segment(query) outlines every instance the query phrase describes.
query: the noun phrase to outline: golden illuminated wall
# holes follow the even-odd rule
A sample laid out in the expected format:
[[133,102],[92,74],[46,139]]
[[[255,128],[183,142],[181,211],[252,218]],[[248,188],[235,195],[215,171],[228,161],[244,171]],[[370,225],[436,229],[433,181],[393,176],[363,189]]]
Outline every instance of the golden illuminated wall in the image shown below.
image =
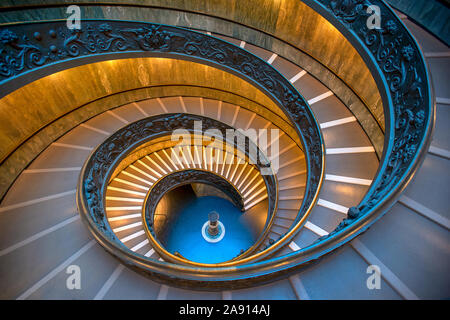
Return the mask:
[[[202,96],[225,101],[246,107],[270,119],[297,141],[293,128],[286,124],[286,117],[266,96],[244,81],[222,71],[209,67],[183,62],[184,67],[165,60],[159,60],[151,66],[142,59],[131,67],[113,68],[124,61],[103,62],[63,71],[27,85],[0,100],[0,144],[0,197],[21,170],[49,144],[75,125],[101,112],[130,102],[153,97],[180,95]],[[107,2],[81,0],[82,19],[110,19],[153,22],[201,29],[238,38],[272,51],[299,65],[324,83],[352,110],[378,151],[382,151],[384,123],[382,102],[375,82],[360,56],[347,40],[321,16],[299,0],[159,0],[125,1],[111,0]],[[49,0],[44,3],[37,0],[1,1],[0,6],[11,7],[7,14],[0,16],[0,23],[63,19],[67,18],[66,10],[68,3],[60,0]],[[84,79],[77,82],[71,79]],[[269,113],[265,107],[274,111]]]
[[[139,58],[108,61],[81,66],[56,73],[31,83],[0,99],[0,121],[2,125],[0,132],[0,156],[2,160],[7,156],[19,145],[40,129],[66,114],[90,102],[112,94],[149,86],[184,85],[213,88],[240,94],[253,101],[272,110],[282,118],[287,118],[278,107],[265,95],[250,84],[238,77],[218,69],[192,62],[165,58]],[[267,111],[261,110],[254,110],[268,116]],[[253,108],[249,105],[244,107]]]
[[[166,24],[198,28],[239,38],[286,56],[295,62],[295,57],[289,56],[289,45],[307,53],[331,70],[351,88],[367,106],[384,131],[384,119],[381,99],[374,80],[362,59],[349,42],[325,19],[300,0],[140,0],[118,0],[100,1],[81,0],[76,2],[90,4],[81,7],[82,19],[112,19],[157,22]],[[25,21],[63,19],[67,17],[65,10],[67,3],[61,0],[47,0],[44,5],[39,0],[15,0],[2,3],[3,6],[12,6],[33,5],[32,9],[11,11],[1,21]],[[315,75],[329,87],[333,89],[333,83],[327,83],[327,79]],[[45,7],[51,4],[58,4],[62,7]],[[252,29],[260,30],[264,33],[253,33]],[[339,97],[345,101],[346,97]]]

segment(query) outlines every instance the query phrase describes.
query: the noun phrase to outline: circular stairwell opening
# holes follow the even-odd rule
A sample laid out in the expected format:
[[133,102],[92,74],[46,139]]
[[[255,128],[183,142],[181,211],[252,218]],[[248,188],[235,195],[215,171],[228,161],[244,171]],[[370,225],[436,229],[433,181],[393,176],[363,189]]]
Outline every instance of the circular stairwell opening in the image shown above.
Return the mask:
[[[161,199],[156,207],[153,227],[157,239],[167,251],[191,261],[203,263],[218,263],[227,261],[236,257],[253,245],[264,228],[264,223],[260,223],[256,220],[248,217],[254,217],[256,213],[249,213],[238,208],[228,196],[218,188],[202,183],[192,183],[175,188],[165,194]],[[220,231],[216,236],[206,236],[210,241],[205,239],[209,222],[209,214],[214,211],[220,215],[218,223]],[[265,218],[267,214],[267,205],[256,208],[260,211]]]

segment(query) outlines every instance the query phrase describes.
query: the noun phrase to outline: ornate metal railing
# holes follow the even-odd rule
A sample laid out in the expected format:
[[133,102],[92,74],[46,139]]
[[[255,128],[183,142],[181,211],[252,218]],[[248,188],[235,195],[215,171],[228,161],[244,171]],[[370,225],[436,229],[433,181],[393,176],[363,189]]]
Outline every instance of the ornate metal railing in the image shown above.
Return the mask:
[[[191,169],[180,169],[163,176],[154,183],[147,193],[143,207],[143,217],[149,239],[156,252],[167,261],[187,264],[202,265],[188,260],[179,255],[174,255],[168,252],[161,244],[154,231],[154,213],[159,202],[166,193],[182,185],[194,183],[203,183],[215,187],[224,192],[239,210],[245,211],[243,199],[242,195],[234,184],[230,181],[214,172],[204,169],[195,168]],[[266,157],[250,139],[245,140],[245,145],[234,144],[237,141],[226,140],[221,141],[223,150],[217,145],[206,147],[218,150],[220,149],[221,154],[225,154],[224,161],[228,158],[229,154],[228,148],[233,145],[231,152],[239,151],[249,166],[253,166],[264,181],[268,200],[267,218],[264,226],[260,234],[253,245],[239,254],[234,260],[242,258],[250,255],[259,248],[269,233],[276,213],[278,200],[277,183],[276,174],[266,165],[269,161]],[[212,122],[223,134],[232,127],[214,120],[196,115],[196,119],[201,119]],[[194,141],[197,139],[200,132],[184,127],[183,129],[196,134],[192,136]],[[238,131],[234,133],[238,141],[243,141],[244,135]],[[270,174],[261,174],[261,168],[268,169],[273,173]],[[153,152],[160,151],[160,149],[154,149]],[[221,160],[216,158],[214,161],[219,161],[219,165]],[[200,148],[205,145],[201,144]],[[263,167],[260,162],[264,163]],[[117,168],[118,164],[113,167]]]
[[[386,125],[384,149],[377,174],[365,197],[358,206],[351,208],[346,219],[331,233],[310,246],[286,255],[254,263],[245,264],[250,258],[237,267],[197,268],[156,261],[148,261],[108,243],[94,231],[96,238],[115,255],[130,267],[163,281],[173,282],[176,286],[192,286],[209,289],[219,288],[224,285],[247,286],[256,281],[265,281],[280,276],[321,257],[346,243],[365,230],[392,206],[419,166],[429,145],[434,122],[434,98],[424,58],[416,42],[403,24],[382,0],[305,0],[303,1],[323,16],[340,31],[357,50],[368,66],[377,84],[383,103]],[[92,55],[112,54],[118,52],[144,52],[148,54],[174,56],[204,61],[233,72],[248,79],[270,95],[294,123],[303,143],[307,162],[308,173],[305,200],[300,210],[306,214],[314,204],[323,174],[323,146],[320,131],[307,104],[289,82],[264,62],[243,50],[226,42],[201,34],[178,28],[143,23],[90,21],[86,30],[70,33],[58,22],[40,24],[41,35],[34,32],[36,24],[24,25],[12,25],[0,31],[2,43],[0,58],[3,82],[27,71],[42,67],[46,64]],[[381,24],[379,29],[369,29],[367,24],[370,14],[367,9],[373,5],[379,6],[381,14]],[[81,211],[101,214],[102,208],[91,207],[92,199],[83,199],[79,192],[78,203]],[[294,227],[279,243],[289,241],[298,229]],[[93,191],[90,184],[86,184],[85,189]]]
[[[356,1],[340,0],[304,1],[322,13],[347,37],[363,56],[379,87],[383,102],[386,125],[384,149],[377,174],[368,192],[358,206],[350,208],[347,218],[343,220],[333,232],[319,239],[319,241],[336,236],[340,237],[364,221],[369,220],[365,227],[360,226],[358,233],[366,229],[375,218],[379,218],[392,204],[409,181],[428,148],[434,123],[434,97],[424,58],[414,38],[394,13],[382,0],[360,0]],[[368,28],[368,20],[373,14],[374,6],[380,7],[380,28]],[[378,211],[379,215],[371,215]]]
[[145,218],[147,224],[150,228],[154,220],[154,214],[158,203],[166,193],[174,189],[187,184],[200,183],[210,185],[223,191],[232,201],[232,202],[239,210],[244,211],[244,204],[242,196],[239,192],[230,182],[218,175],[204,170],[200,170],[196,168],[191,169],[186,169],[174,172],[160,179],[153,185],[144,202]]
[[[97,61],[121,56],[116,53],[135,53],[153,56],[171,56],[182,59],[188,59],[208,63],[236,74],[248,80],[267,94],[280,106],[292,121],[302,141],[306,157],[308,175],[303,204],[299,211],[299,218],[295,231],[303,225],[316,200],[323,174],[323,149],[321,133],[312,113],[305,101],[289,81],[271,66],[256,56],[228,42],[190,30],[157,24],[114,21],[83,21],[81,30],[68,30],[64,21],[38,23],[40,32],[36,32],[36,24],[11,25],[0,30],[2,45],[0,52],[0,75],[3,83],[23,74],[28,74],[50,65],[55,69],[55,65],[67,63],[73,66],[77,60],[80,64],[90,62],[89,57]],[[292,231],[278,241],[271,249],[280,248],[296,233]],[[104,208],[93,207],[94,212]],[[263,252],[257,257],[264,257]]]
[[[164,114],[142,119],[124,127],[113,134],[94,150],[85,164],[81,173],[78,189],[78,205],[82,216],[86,221],[91,231],[99,237],[101,243],[108,241],[111,245],[122,246],[107,222],[105,211],[105,197],[107,185],[116,169],[124,159],[142,145],[157,138],[167,136],[181,129],[189,134],[196,135],[208,135],[209,130],[214,129],[224,137],[231,127],[216,120],[202,116],[189,114]],[[275,174],[261,175],[265,183],[268,197],[268,216],[263,231],[254,244],[240,256],[247,256],[257,249],[269,231],[277,208],[277,183]],[[243,134],[238,131],[232,135],[237,139],[232,141],[223,140],[248,158],[260,173],[262,168],[266,168],[269,161],[266,157],[249,138],[245,138]],[[193,170],[184,170],[177,174],[166,176],[149,190],[148,195],[152,201],[146,200],[146,217],[147,226],[151,231],[151,226],[147,223],[152,221],[150,214],[152,205],[156,205],[163,193],[177,185],[172,178],[184,178]],[[173,256],[157,243],[157,239],[151,239],[156,251],[169,261],[197,265],[205,265],[188,261],[182,258]],[[220,184],[220,182],[209,175],[208,180],[198,172],[195,177],[191,174],[189,178],[195,178],[199,181]],[[243,206],[240,194],[230,193],[232,199],[236,199],[239,208]],[[201,122],[201,129],[196,127],[195,122]],[[165,183],[168,178],[169,186]],[[228,264],[235,264],[239,262],[232,262]],[[240,142],[244,142],[241,146]]]
[[[181,28],[157,24],[116,21],[105,21],[87,20],[82,23],[82,29],[69,30],[64,21],[34,23],[9,26],[0,30],[1,47],[0,52],[0,84],[7,84],[10,79],[26,73],[27,75],[50,64],[56,71],[59,64],[62,68],[66,63],[73,66],[77,60],[80,64],[89,62],[121,57],[120,53],[154,56],[170,56],[209,63],[245,78],[266,93],[278,104],[294,124],[295,128],[301,139],[306,157],[307,169],[307,181],[303,204],[299,211],[296,231],[303,225],[316,200],[323,176],[324,162],[321,132],[312,112],[303,98],[287,79],[266,62],[247,51],[225,41],[204,34]],[[293,237],[294,233],[290,231],[272,247],[279,248]],[[38,32],[35,25],[39,25]]]
[[[145,228],[148,237],[152,246],[155,250],[165,261],[180,262],[189,264],[189,260],[181,258],[178,254],[178,259],[172,260],[176,255],[169,254],[159,240],[154,229],[154,217],[156,209],[160,201],[167,192],[179,187],[187,184],[198,183],[206,184],[218,189],[224,193],[239,210],[245,211],[243,198],[241,194],[231,182],[217,174],[205,170],[201,170],[197,169],[186,169],[170,173],[156,181],[148,192],[143,205],[143,213]],[[275,208],[272,203],[272,207],[268,210],[272,214],[267,217],[267,222],[262,234],[256,242],[256,243],[250,247],[256,249],[267,233],[271,223],[269,223],[270,219],[275,213]],[[251,254],[251,250],[244,250],[247,252],[242,252],[239,256]],[[273,185],[274,188],[276,192],[276,185]]]

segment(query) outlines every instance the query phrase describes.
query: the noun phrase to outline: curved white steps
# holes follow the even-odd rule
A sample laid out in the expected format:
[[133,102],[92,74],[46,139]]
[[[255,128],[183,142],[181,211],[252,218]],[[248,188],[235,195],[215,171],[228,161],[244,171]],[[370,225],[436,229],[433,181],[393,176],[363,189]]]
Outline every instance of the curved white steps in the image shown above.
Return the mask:
[[232,154],[220,149],[198,145],[192,145],[181,148],[173,147],[160,149],[149,154],[129,165],[113,178],[107,188],[106,197],[106,211],[108,220],[114,232],[123,243],[131,250],[145,255],[152,249],[147,239],[142,219],[142,207],[148,190],[160,179],[174,172],[185,169],[201,169],[219,175],[234,185],[243,197],[244,207],[246,212],[267,198],[267,191],[262,176],[255,167],[239,156]]
[[[395,205],[389,213],[358,239],[365,246],[347,247],[298,275],[260,287],[216,293],[197,292],[164,286],[142,277],[123,267],[96,244],[90,244],[92,239],[77,217],[74,192],[79,169],[90,151],[76,146],[92,148],[125,123],[113,116],[105,114],[91,120],[68,133],[57,142],[67,145],[52,145],[44,151],[16,181],[2,202],[0,209],[0,282],[2,286],[0,298],[94,298],[102,299],[125,298],[144,299],[169,298],[228,299],[236,298],[269,299],[282,296],[287,299],[362,298],[379,298],[396,299],[405,297],[405,292],[398,289],[402,283],[420,298],[441,297],[448,286],[448,278],[442,278],[448,266],[441,264],[445,270],[426,280],[436,286],[435,290],[423,284],[423,274],[433,274],[436,259],[448,262],[448,242],[442,242],[448,235],[448,229],[428,218],[427,209],[448,218],[448,206],[440,200],[449,198],[444,194],[448,188],[439,185],[429,186],[426,182],[431,176],[442,182],[442,172],[447,172],[448,160],[429,154],[415,181],[406,189],[406,196],[414,199],[425,208],[414,211],[400,203]],[[373,152],[366,153],[330,154],[326,156],[328,178],[320,195],[320,199],[345,207],[356,204],[376,171],[377,161]],[[350,120],[351,114],[335,96],[329,96],[311,105],[322,127],[327,148],[369,147],[369,144],[354,144],[350,136],[363,135],[362,128],[357,135],[351,126],[358,124]],[[331,231],[344,215],[325,202],[326,206],[317,206],[303,231],[285,250],[291,251],[313,242],[320,234]],[[270,62],[290,80],[309,101],[329,91],[315,81],[306,72],[277,56]],[[449,100],[447,86],[437,86],[438,106],[438,119],[434,144],[448,151],[447,122],[441,119],[448,116],[448,104],[441,102]],[[367,265],[374,261],[373,256],[397,277],[383,276],[381,290],[368,291],[365,286]],[[90,273],[88,284],[79,291],[65,289],[67,275],[64,268],[68,262],[79,265]],[[429,44],[435,40],[411,22],[407,22],[427,52],[436,49]],[[294,217],[294,209],[279,209],[276,223],[280,225]],[[273,53],[244,43],[244,47],[268,61]],[[333,144],[334,129],[342,126],[346,144]],[[431,61],[431,70],[434,76],[442,70],[440,61]],[[256,123],[254,114],[248,117],[244,126]],[[143,106],[131,106],[144,117]],[[124,120],[133,121],[132,116],[120,115]],[[292,183],[301,191],[302,183]],[[146,192],[137,187],[131,191]],[[240,109],[235,121],[239,123]],[[204,105],[204,113],[211,109]],[[264,123],[254,127],[265,127]],[[117,108],[114,113],[122,113]],[[425,188],[431,192],[421,192]]]

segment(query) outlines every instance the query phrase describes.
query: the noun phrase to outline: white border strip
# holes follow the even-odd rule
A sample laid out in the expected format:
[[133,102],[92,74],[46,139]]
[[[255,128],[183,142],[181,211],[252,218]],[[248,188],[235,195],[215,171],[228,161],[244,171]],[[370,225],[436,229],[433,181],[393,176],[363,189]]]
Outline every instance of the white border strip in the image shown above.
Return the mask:
[[157,101],[165,113],[168,113],[168,111],[165,105],[161,99],[160,98],[156,98]]
[[2,207],[0,207],[0,213],[3,212],[10,210],[27,206],[35,204],[42,202],[59,198],[76,193],[76,190],[71,190],[69,191],[60,193],[44,197],[31,200],[15,204]]
[[144,193],[128,189],[120,188],[112,186],[108,186],[107,189],[109,191],[114,191],[122,193],[126,193],[135,195],[140,196],[145,199],[146,193]]
[[328,91],[316,97],[309,100],[308,99],[308,104],[312,105],[313,104],[318,102],[324,99],[333,95],[333,92],[329,91]]
[[293,84],[307,73],[305,70],[303,70],[301,71],[291,78],[289,81]]
[[329,233],[316,225],[308,221],[307,221],[304,226],[311,231],[320,236],[324,236],[329,234]]
[[44,285],[62,271],[74,261],[91,248],[96,242],[95,240],[91,240],[79,250],[58,266],[50,272],[47,275],[37,282],[31,287],[21,294],[16,300],[25,300],[36,291]]
[[111,222],[124,220],[138,218],[142,217],[142,213],[138,213],[134,214],[124,215],[120,216],[108,217],[108,221]]
[[106,112],[118,120],[125,124],[129,124],[129,121],[128,121],[115,113],[113,111],[109,110]]
[[136,245],[130,249],[130,250],[134,252],[138,250],[149,243],[149,241],[150,240],[146,239]]
[[450,159],[450,151],[440,148],[439,148],[432,146],[431,145],[428,151],[429,153],[443,158]]
[[124,269],[124,266],[121,264],[119,264],[108,279],[107,280],[102,287],[98,292],[93,299],[94,300],[102,300],[112,286],[120,275]]
[[166,285],[161,285],[157,298],[157,300],[166,300],[167,298],[169,287]]
[[[298,300],[310,300],[310,298],[298,274],[292,276],[288,278],[289,282],[291,285]],[[290,249],[294,251],[296,251],[300,250],[300,248],[293,240],[289,245]]]
[[425,58],[445,58],[450,57],[450,51],[446,51],[444,52],[425,52],[424,54]]
[[289,244],[290,249],[293,251],[297,251],[301,249],[294,241],[291,241]]
[[77,213],[77,215],[67,219],[51,227],[33,235],[11,246],[0,251],[0,257],[7,254],[28,244],[37,240],[42,237],[63,227],[73,222],[78,220],[80,216]]
[[326,150],[326,154],[343,154],[360,153],[364,153],[375,152],[374,148],[372,146],[369,146],[365,147],[358,147],[338,148],[327,148]]
[[138,211],[142,209],[142,206],[125,206],[123,207],[106,207],[106,210],[109,211],[131,211],[135,210]]
[[96,128],[86,124],[87,123],[81,123],[80,126],[88,129],[102,134],[108,136],[110,135],[110,133],[104,130]]
[[349,208],[332,202],[322,199],[319,198],[317,204],[321,206],[344,214],[347,215]]
[[273,53],[269,59],[268,58],[267,63],[272,64],[275,59],[276,59],[278,55],[275,53]]
[[337,175],[327,174],[325,176],[325,180],[331,181],[338,182],[353,184],[369,186],[371,185],[373,180],[356,178],[352,177],[341,176]]
[[448,98],[436,97],[436,103],[441,104],[443,104],[450,105],[450,99]]
[[340,125],[353,122],[357,119],[353,116],[345,118],[344,118],[332,121],[326,122],[320,124],[320,128],[323,129]]
[[119,239],[122,243],[126,243],[126,242],[142,235],[146,233],[144,232],[146,231],[143,230],[139,231],[128,236],[121,239]]
[[230,291],[222,291],[222,300],[232,300],[232,292]]
[[130,229],[138,227],[142,225],[142,222],[140,221],[138,222],[126,225],[121,227],[115,228],[113,230],[114,233],[116,233]]
[[182,96],[179,96],[179,100],[181,105],[184,112],[187,113],[187,109]]
[[355,238],[350,244],[361,257],[370,265],[377,265],[380,269],[382,278],[398,293],[405,299],[410,300],[417,300],[419,299],[399,278],[377,258],[362,242]]
[[306,290],[305,289],[303,284],[298,275],[295,275],[288,278],[288,279],[296,295],[298,300],[310,300],[310,298]]
[[110,201],[133,202],[142,203],[144,202],[144,198],[130,198],[120,197],[110,196],[106,196],[105,199]]
[[146,252],[144,256],[147,257],[151,257],[155,252],[153,248],[151,248],[147,253]]
[[79,146],[80,145],[67,144],[63,143],[53,142],[51,145],[53,146],[69,148],[76,149],[92,151],[93,149],[93,147]]
[[450,230],[450,220],[443,216],[428,208],[408,197],[404,195],[402,195],[399,199],[398,201],[405,206],[423,216],[429,219],[443,227],[447,229],[448,230]]
[[61,172],[76,171],[80,171],[81,169],[81,167],[69,167],[65,168],[53,168],[35,169],[27,169],[22,172],[23,173],[42,173]]
[[132,103],[135,108],[146,117],[150,116],[149,115],[146,111],[141,108],[141,106],[139,106],[139,104],[135,102]]

